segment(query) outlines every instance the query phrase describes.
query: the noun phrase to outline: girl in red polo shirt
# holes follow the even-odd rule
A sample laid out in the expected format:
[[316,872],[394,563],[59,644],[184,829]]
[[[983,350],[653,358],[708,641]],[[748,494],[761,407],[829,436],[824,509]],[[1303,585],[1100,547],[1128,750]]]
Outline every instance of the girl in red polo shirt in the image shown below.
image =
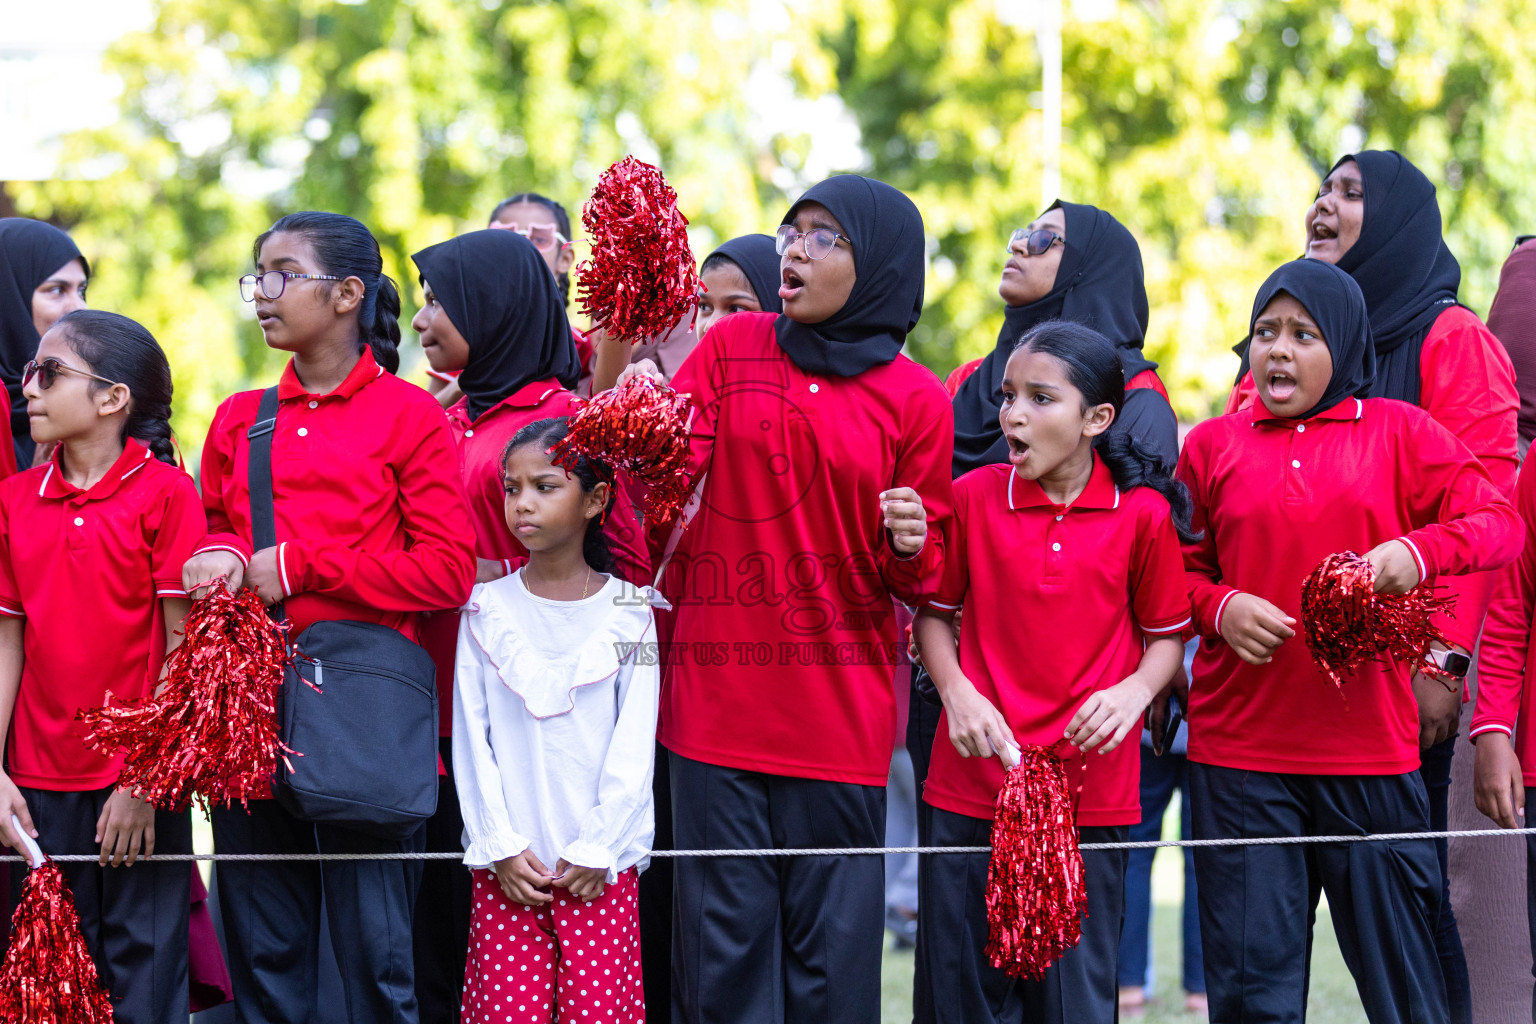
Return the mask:
[[[1203,643],[1194,663],[1188,749],[1194,832],[1201,839],[1429,831],[1428,798],[1419,770],[1419,717],[1409,665],[1386,661],[1364,665],[1337,690],[1315,667],[1303,642],[1295,638],[1303,577],[1328,554],[1346,550],[1363,551],[1376,568],[1378,591],[1404,593],[1419,582],[1497,568],[1513,558],[1521,542],[1518,518],[1476,455],[1427,413],[1405,402],[1370,398],[1378,366],[1365,299],[1353,277],[1329,263],[1304,258],[1282,266],[1262,287],[1253,306],[1249,345],[1259,401],[1243,411],[1199,424],[1186,440],[1178,474],[1191,489],[1203,539],[1184,548],[1195,618]],[[1206,977],[1213,1020],[1300,1020],[1304,1013],[1312,893],[1326,891],[1344,956],[1371,1020],[1446,1021],[1450,1010],[1435,943],[1443,880],[1432,841],[1313,846],[1200,847],[1195,852]]]
[[149,696],[189,606],[180,568],[206,529],[194,485],[177,464],[169,424],[172,379],[165,355],[146,329],[125,317],[101,311],[78,311],[65,315],[45,334],[22,376],[34,441],[57,444],[51,461],[0,483],[0,739],[6,739],[6,772],[0,772],[0,839],[21,850],[9,824],[12,813],[50,855],[99,854],[99,865],[63,864],[98,973],[113,998],[114,1017],[124,1024],[166,1024],[187,1017],[189,873],[183,863],[136,862],[155,853],[191,853],[190,813],[165,813],[115,787],[123,762],[88,750],[73,719],[78,709]]
[[[897,715],[890,677],[899,650],[891,601],[922,602],[937,585],[950,506],[951,413],[939,380],[899,352],[921,311],[924,253],[922,218],[910,200],[884,183],[848,174],[819,183],[790,209],[780,230],[782,316],[741,311],[713,326],[672,382],[696,404],[690,471],[701,500],[686,530],[652,533],[659,546],[677,537],[661,586],[675,608],[659,737],[669,751],[676,848],[879,846],[884,838],[886,783]],[[877,1021],[884,900],[880,858],[830,856],[823,858],[683,858],[677,862],[673,1010],[676,1020],[749,1024],[784,1019],[860,1024]]]
[[[1027,331],[1005,363],[999,419],[1009,463],[982,466],[955,481],[955,521],[947,541],[943,585],[915,621],[914,636],[946,707],[923,793],[931,809],[931,842],[940,846],[986,846],[1005,765],[1024,743],[1060,748],[1078,789],[1077,822],[1084,842],[1123,842],[1140,817],[1138,736],[1144,711],[1183,662],[1180,631],[1191,623],[1178,537],[1188,529],[1189,497],[1154,449],[1119,431],[1107,433],[1126,400],[1121,359],[1109,339],[1082,324],[1053,320]],[[1081,942],[1037,981],[1013,980],[987,960],[986,855],[925,857],[919,948],[931,994],[916,1006],[919,1022],[1108,1022],[1116,1018],[1118,953],[1127,853],[1094,850],[1084,854],[1090,908]],[[965,608],[957,652],[951,621],[963,601]]]
[[[1473,312],[1457,302],[1461,267],[1445,243],[1435,187],[1417,167],[1396,151],[1364,151],[1342,157],[1325,177],[1305,217],[1307,257],[1337,265],[1352,276],[1365,296],[1379,369],[1369,395],[1401,400],[1421,407],[1477,455],[1502,494],[1513,498],[1518,458],[1518,395],[1513,365],[1504,347]],[[1422,672],[1413,681],[1420,704],[1422,769],[1430,799],[1431,826],[1436,831],[1447,829],[1451,769],[1464,693],[1453,694]],[[1456,614],[1438,620],[1463,665],[1476,645],[1494,585],[1491,574],[1474,574],[1447,581],[1448,591],[1457,596]],[[1471,1024],[1472,1012],[1470,981],[1446,875],[1436,942],[1456,1024]],[[1252,374],[1244,375],[1229,401],[1228,411],[1253,403],[1255,391]],[[1447,840],[1435,840],[1443,875],[1448,861]]]
[[[455,372],[463,396],[447,412],[459,454],[459,468],[474,522],[479,583],[501,578],[527,562],[528,552],[506,525],[500,456],[514,434],[532,421],[572,414],[580,365],[566,316],[563,295],[536,244],[514,231],[483,230],[465,234],[414,254],[426,300],[411,323],[434,370]],[[417,920],[417,988],[426,1020],[457,1012],[469,923],[468,874],[445,861],[426,865]],[[459,620],[457,612],[439,612],[424,620],[422,642],[436,661],[441,713],[442,754],[447,773],[437,812],[428,824],[428,850],[462,850],[462,824],[453,787],[451,728],[454,656]],[[650,583],[649,560],[629,490],[621,487],[603,525],[623,582],[643,586]]]
[[[460,607],[474,578],[473,528],[456,473],[453,441],[438,404],[423,389],[396,378],[399,301],[372,234],[356,219],[309,211],[280,218],[255,244],[256,274],[241,281],[243,295],[254,303],[268,346],[293,354],[277,385],[278,405],[271,455],[277,545],[253,553],[248,438],[263,392],[240,393],[223,402],[210,428],[201,465],[208,536],[182,573],[189,588],[220,577],[254,588],[268,603],[283,601],[294,636],[321,620],[358,620],[388,625],[415,641],[422,612]],[[411,930],[420,861],[222,864],[217,875],[237,1012],[243,1023],[309,1020],[314,1014],[317,933],[322,889],[350,1020],[416,1023]],[[213,810],[214,843],[222,853],[416,852],[424,849],[424,829],[399,843],[344,828],[300,821],[272,800],[258,800],[249,807]]]

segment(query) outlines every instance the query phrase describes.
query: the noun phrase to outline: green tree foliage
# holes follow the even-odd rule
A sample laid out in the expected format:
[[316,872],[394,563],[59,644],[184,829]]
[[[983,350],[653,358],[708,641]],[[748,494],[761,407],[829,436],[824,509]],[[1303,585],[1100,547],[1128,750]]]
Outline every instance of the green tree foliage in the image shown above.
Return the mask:
[[249,269],[253,238],[284,211],[309,208],[349,213],[370,226],[385,249],[386,270],[404,285],[407,321],[419,292],[408,253],[460,231],[483,226],[496,202],[513,191],[536,190],[562,200],[574,216],[602,168],[628,151],[661,163],[699,230],[698,245],[762,226],[764,202],[782,203],[747,132],[746,80],[756,48],[741,3],[652,0],[568,0],[560,3],[439,0],[377,0],[348,4],[316,0],[161,0],[153,27],[116,45],[108,61],[124,80],[123,118],[110,128],[74,138],[64,180],[12,188],[20,211],[68,223],[99,269],[92,300],[142,319],[166,345],[177,372],[178,428],[184,443],[197,448],[219,397],[246,382],[274,377],[282,357],[269,351],[235,288],[235,277]]

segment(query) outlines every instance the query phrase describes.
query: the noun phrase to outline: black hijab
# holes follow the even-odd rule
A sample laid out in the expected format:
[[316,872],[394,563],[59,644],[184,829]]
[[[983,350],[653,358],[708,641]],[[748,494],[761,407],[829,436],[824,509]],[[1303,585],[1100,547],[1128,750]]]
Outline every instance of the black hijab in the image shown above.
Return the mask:
[[850,377],[894,360],[921,313],[924,290],[925,240],[922,217],[910,198],[883,182],[849,173],[829,178],[810,188],[790,209],[781,223],[790,224],[802,204],[816,201],[828,210],[850,238],[857,277],[850,296],[840,311],[818,324],[803,324],[781,315],[775,325],[778,344],[803,372]]
[[30,424],[21,390],[21,377],[24,366],[35,356],[40,339],[34,324],[32,302],[35,290],[54,273],[73,260],[79,259],[89,275],[89,265],[68,235],[50,224],[26,218],[2,218],[0,222],[0,377],[10,395],[12,432],[19,450],[24,444],[30,451]]
[[774,237],[764,234],[749,234],[728,240],[716,249],[710,258],[718,255],[727,258],[739,268],[755,292],[761,309],[766,312],[782,313],[783,307],[778,292],[781,280],[781,265]]
[[1139,246],[1129,231],[1110,214],[1094,206],[1057,201],[1049,209],[1063,209],[1066,221],[1066,237],[1061,261],[1052,290],[1031,304],[1004,307],[1005,322],[994,347],[974,373],[964,381],[953,400],[955,423],[955,451],[952,470],[956,477],[981,466],[1007,461],[1007,447],[999,421],[1002,382],[1007,360],[1019,338],[1033,326],[1051,319],[1064,319],[1092,327],[1117,344],[1126,380],[1157,365],[1143,357],[1141,350],[1148,321],[1148,306]]
[[447,316],[469,344],[469,360],[458,379],[472,420],[528,383],[552,378],[568,389],[575,387],[580,374],[580,364],[557,281],[535,246],[516,232],[488,229],[471,232],[417,252],[412,257],[424,282],[429,284]]
[[1331,408],[1350,396],[1363,398],[1375,394],[1373,385],[1377,378],[1377,359],[1366,302],[1357,281],[1338,267],[1315,259],[1302,258],[1280,266],[1262,285],[1256,297],[1250,318],[1249,335],[1251,339],[1255,323],[1266,306],[1281,292],[1289,294],[1304,306],[1322,333],[1332,358],[1333,372],[1327,390],[1315,405],[1297,418],[1306,419]]
[[1364,216],[1359,238],[1337,264],[1354,278],[1366,299],[1379,367],[1372,395],[1420,403],[1420,355],[1424,339],[1439,314],[1457,302],[1460,266],[1442,239],[1442,223],[1434,185],[1409,161],[1396,151],[1364,151],[1342,157],[1333,167],[1352,159],[1359,165],[1364,186]]

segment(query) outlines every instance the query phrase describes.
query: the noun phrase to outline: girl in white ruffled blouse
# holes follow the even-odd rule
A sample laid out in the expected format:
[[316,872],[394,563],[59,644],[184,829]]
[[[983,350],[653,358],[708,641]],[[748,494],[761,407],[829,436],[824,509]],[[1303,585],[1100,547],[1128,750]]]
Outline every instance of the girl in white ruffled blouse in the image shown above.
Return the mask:
[[637,590],[615,576],[600,523],[612,496],[606,472],[584,460],[570,473],[554,465],[546,452],[566,432],[567,419],[540,419],[517,432],[502,457],[507,526],[530,553],[529,563],[512,575],[475,587],[461,621],[456,660],[453,749],[465,834],[465,864],[474,870],[474,899],[461,1022],[642,1021],[644,1016],[636,894],[637,874],[646,867],[654,833],[652,778],[659,684],[656,632],[650,605],[662,602],[648,587]]

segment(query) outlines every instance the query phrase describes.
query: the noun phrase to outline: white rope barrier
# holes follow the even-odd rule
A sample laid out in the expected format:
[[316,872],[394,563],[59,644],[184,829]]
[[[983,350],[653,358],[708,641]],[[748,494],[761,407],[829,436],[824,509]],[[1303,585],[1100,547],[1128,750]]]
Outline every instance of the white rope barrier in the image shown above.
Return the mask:
[[[1351,843],[1368,842],[1426,841],[1432,839],[1510,837],[1536,834],[1536,827],[1525,828],[1312,836],[1267,837],[1086,843],[1079,844],[1082,851]],[[907,847],[651,850],[652,859],[704,858],[866,856],[894,854],[990,854],[989,846],[955,847]],[[408,860],[462,861],[462,852],[313,853],[281,854],[157,854],[148,859],[158,862],[250,862]],[[57,855],[49,858],[60,863],[91,863],[99,861],[99,855]],[[0,862],[25,862],[21,856],[0,857]]]

